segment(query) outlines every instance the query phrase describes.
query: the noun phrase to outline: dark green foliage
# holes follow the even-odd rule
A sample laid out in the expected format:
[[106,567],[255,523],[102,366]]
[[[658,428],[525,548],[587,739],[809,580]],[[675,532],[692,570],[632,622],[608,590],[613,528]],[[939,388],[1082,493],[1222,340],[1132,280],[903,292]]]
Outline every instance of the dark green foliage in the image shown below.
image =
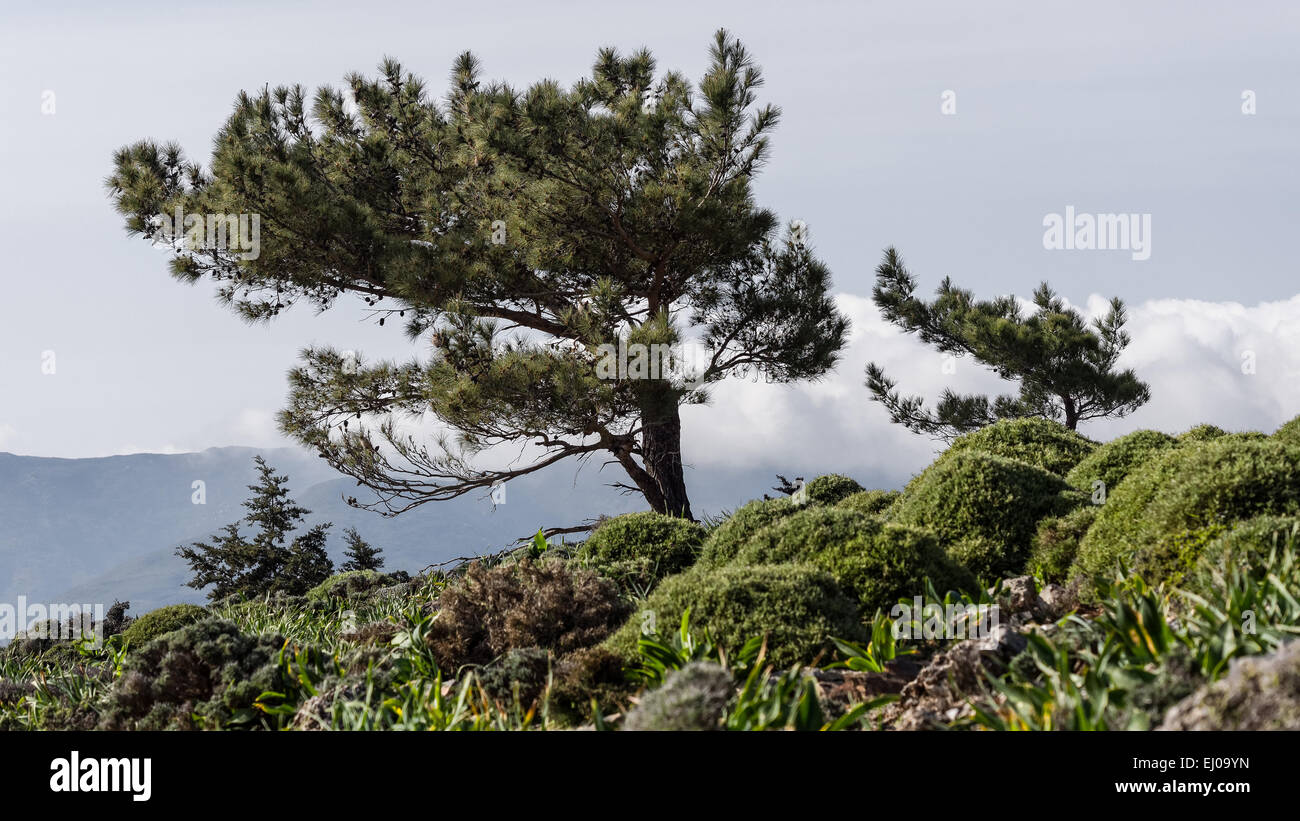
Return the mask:
[[378,571],[382,569],[384,562],[381,549],[374,547],[364,540],[354,527],[347,527],[344,532],[347,545],[344,552],[348,559],[340,568],[344,571]]
[[1272,434],[1274,438],[1300,444],[1300,416],[1297,416],[1282,425]]
[[732,673],[716,663],[698,660],[671,672],[661,686],[642,695],[639,703],[627,716],[621,729],[635,731],[706,731],[721,730],[729,702],[737,690]]
[[1130,472],[1152,460],[1158,453],[1176,445],[1178,441],[1166,434],[1152,430],[1139,430],[1102,444],[1066,474],[1066,481],[1075,488],[1092,494],[1095,481],[1103,482],[1106,494],[1114,490]]
[[833,505],[853,494],[863,490],[862,486],[851,478],[837,474],[829,474],[813,479],[806,487],[807,499],[809,503],[821,505]]
[[883,514],[901,495],[900,491],[892,490],[864,490],[845,497],[836,503],[836,507],[871,515]]
[[1282,551],[1290,544],[1300,543],[1300,517],[1292,515],[1262,515],[1241,521],[1206,545],[1202,558],[1194,570],[1184,576],[1182,586],[1194,592],[1205,593],[1212,588],[1214,572],[1225,572],[1232,567],[1241,568],[1257,580],[1272,570],[1272,555],[1275,550]]
[[752,501],[740,507],[710,533],[702,548],[699,565],[718,566],[731,561],[750,537],[763,528],[799,510],[798,506],[786,497]]
[[[769,660],[781,668],[797,662],[809,662],[830,648],[830,636],[858,640],[865,636],[856,601],[844,593],[831,575],[811,565],[739,565],[719,568],[697,567],[664,580],[639,609],[654,614],[654,622],[662,632],[679,624],[683,613],[690,608],[692,629],[707,630],[717,644],[734,653],[752,637],[767,635]],[[609,640],[607,646],[628,660],[634,659],[643,619],[638,613]]]
[[404,581],[405,574],[386,574],[372,570],[353,570],[335,574],[304,594],[309,599],[344,599],[354,597],[365,597],[377,590]]
[[893,247],[888,248],[879,267],[872,297],[886,319],[946,354],[972,357],[1006,380],[1020,382],[1018,396],[960,396],[945,388],[934,411],[925,409],[922,397],[903,397],[878,365],[868,363],[865,380],[874,400],[884,404],[892,420],[913,431],[949,439],[1001,420],[1032,416],[1061,420],[1072,431],[1084,420],[1127,415],[1150,399],[1147,385],[1137,379],[1132,370],[1116,370],[1117,359],[1129,343],[1124,304],[1112,298],[1109,313],[1089,325],[1078,311],[1069,307],[1043,283],[1034,293],[1035,312],[1027,314],[1012,295],[978,303],[970,292],[958,288],[945,277],[932,303],[915,297],[916,282]]
[[1068,580],[1069,572],[1078,552],[1080,543],[1100,511],[1100,506],[1084,505],[1062,516],[1045,518],[1039,524],[1025,570],[1045,582],[1063,584]]
[[104,729],[219,729],[232,722],[258,724],[260,720],[252,705],[262,692],[283,690],[285,684],[277,658],[284,641],[280,636],[251,637],[240,633],[233,624],[210,618],[160,636],[132,655],[110,693],[108,705],[100,725]]
[[949,544],[946,555],[954,562],[965,569],[976,578],[990,585],[1000,579],[1021,575],[1025,569],[1025,562],[1020,551],[1008,548],[1002,541],[974,533]]
[[506,705],[513,705],[517,696],[519,705],[525,710],[538,701],[545,689],[551,665],[550,652],[536,647],[511,649],[496,661],[479,671],[479,679],[484,689],[491,698]]
[[162,607],[145,614],[134,620],[122,634],[122,638],[133,648],[141,648],[154,638],[209,617],[209,613],[205,608],[190,604],[176,604]]
[[1063,476],[1095,450],[1096,444],[1054,420],[1040,417],[1002,419],[956,438],[950,447],[948,452],[974,451],[1013,459],[1034,465],[1050,472]]
[[[1001,575],[1019,573],[1028,557],[1031,543],[1039,521],[1048,516],[1064,514],[1084,501],[1084,495],[1070,489],[1058,475],[1023,462],[968,449],[946,453],[911,482],[889,512],[891,522],[932,529],[945,547],[951,550],[961,541],[979,537],[984,543],[968,543],[964,549],[978,554],[979,571]],[[989,555],[990,544],[997,547],[993,555]]]
[[212,543],[197,542],[177,549],[176,554],[188,561],[193,575],[187,586],[201,590],[208,587],[208,598],[213,601],[232,596],[252,597],[277,592],[300,595],[325,580],[334,570],[325,548],[329,523],[319,524],[288,542],[288,536],[310,512],[295,503],[289,496],[287,476],[277,475],[259,454],[254,459],[259,475],[258,484],[247,486],[254,494],[242,504],[250,513],[241,521],[255,528],[253,539],[247,540],[239,534],[239,522],[227,525],[221,533],[213,536]]
[[[346,88],[272,87],[239,95],[204,170],[189,162],[178,146],[141,142],[118,150],[107,186],[129,232],[166,242],[182,239],[157,218],[173,214],[260,214],[260,253],[231,249],[177,249],[170,270],[182,282],[214,281],[220,299],[248,320],[270,320],[300,301],[324,311],[345,295],[360,295],[383,321],[402,318],[409,336],[434,349],[427,361],[371,362],[324,347],[307,349],[290,379],[290,399],[280,418],[283,430],[380,495],[373,506],[388,512],[477,491],[562,461],[600,454],[618,463],[655,511],[692,518],[683,477],[679,407],[703,400],[700,388],[733,375],[761,374],[778,383],[820,377],[833,367],[849,330],[831,295],[830,272],[812,253],[802,230],[786,232],[776,214],[757,204],[753,180],[767,160],[779,109],[756,104],[763,73],[740,42],[719,30],[697,88],[678,72],[660,72],[647,50],[628,55],[601,48],[589,75],[567,88],[547,79],[522,88],[485,80],[473,54],[458,57],[447,94],[437,94],[391,59],[374,79],[350,74]],[[685,375],[602,373],[604,346],[677,344],[681,329],[702,342],[701,370]],[[428,410],[453,431],[465,449],[430,447],[378,419]],[[501,442],[535,443],[537,458],[498,469],[475,469],[468,457]]]
[[563,654],[598,643],[625,620],[629,610],[612,582],[589,570],[568,568],[560,561],[523,561],[489,567],[475,561],[457,583],[443,591],[436,604],[438,612],[425,640],[440,666],[451,674],[464,664],[486,665],[511,649],[537,647]]
[[1121,559],[1153,585],[1166,580],[1175,583],[1194,565],[1206,546],[1235,522],[1263,514],[1291,514],[1300,509],[1300,448],[1275,439],[1252,439],[1227,434],[1208,441],[1184,443],[1132,473],[1109,498],[1081,544],[1072,575],[1099,576],[1110,573],[1115,562]]
[[626,675],[623,658],[603,645],[580,649],[560,658],[556,663],[553,687],[549,695],[549,709],[556,720],[569,725],[581,724],[592,720],[593,700],[602,715],[625,711],[633,689]]
[[1194,443],[1210,441],[1228,435],[1227,431],[1209,423],[1196,426],[1178,435],[1176,438],[1179,443]]
[[844,590],[857,598],[864,613],[871,614],[878,608],[888,610],[898,599],[924,593],[927,577],[940,592],[955,589],[973,590],[975,586],[972,576],[951,561],[929,531],[883,522],[868,515],[838,508],[811,507],[784,519],[755,534],[742,548],[733,562],[738,565],[806,563],[829,572]]
[[623,515],[606,520],[595,529],[576,554],[579,561],[611,578],[632,583],[640,587],[651,586],[664,577],[683,570],[695,561],[705,536],[704,528],[695,522],[648,511]]

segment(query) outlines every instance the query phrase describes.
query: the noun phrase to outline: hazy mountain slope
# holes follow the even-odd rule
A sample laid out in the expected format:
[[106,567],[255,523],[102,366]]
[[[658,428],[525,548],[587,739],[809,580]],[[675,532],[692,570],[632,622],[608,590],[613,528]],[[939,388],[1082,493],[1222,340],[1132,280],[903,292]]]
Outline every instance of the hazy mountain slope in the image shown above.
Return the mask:
[[[232,447],[187,454],[143,454],[87,459],[53,459],[0,453],[0,601],[13,601],[21,593],[30,601],[104,603],[129,599],[134,614],[177,601],[203,601],[203,593],[183,586],[188,574],[184,562],[173,555],[177,545],[205,538],[245,513],[242,504],[255,477],[252,457],[257,449]],[[430,503],[391,519],[345,505],[344,495],[363,497],[363,490],[310,454],[292,448],[263,451],[271,465],[288,476],[295,500],[312,511],[307,523],[333,522],[329,549],[337,564],[343,560],[343,528],[354,525],[369,542],[382,548],[389,568],[415,572],[433,563],[498,550],[544,526],[576,524],[587,518],[645,508],[639,497],[621,494],[607,485],[622,478],[613,468],[559,468],[518,479],[507,485],[505,503],[495,507],[477,494],[445,502]],[[728,472],[712,470],[689,472],[696,513],[715,512],[761,495],[771,483],[771,471]],[[206,504],[192,504],[193,481],[205,481]]]

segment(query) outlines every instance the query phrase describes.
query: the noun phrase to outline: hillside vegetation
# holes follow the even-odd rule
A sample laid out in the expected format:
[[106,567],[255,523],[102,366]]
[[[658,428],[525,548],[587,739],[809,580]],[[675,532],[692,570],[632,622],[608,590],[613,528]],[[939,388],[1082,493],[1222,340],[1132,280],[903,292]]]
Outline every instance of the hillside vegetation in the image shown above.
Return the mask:
[[850,478],[829,473],[788,498],[753,501],[717,521],[698,524],[647,511],[607,519],[581,544],[534,543],[449,570],[415,577],[361,570],[339,575],[303,594],[174,606],[109,626],[102,646],[32,630],[0,652],[0,728],[11,729],[780,729],[998,729],[1299,728],[1300,692],[1260,681],[1300,681],[1293,639],[1300,623],[1300,441],[1295,420],[1272,435],[1231,433],[1205,426],[1177,436],[1142,430],[1099,445],[1053,422],[1009,420],[960,437],[901,491],[863,489]]

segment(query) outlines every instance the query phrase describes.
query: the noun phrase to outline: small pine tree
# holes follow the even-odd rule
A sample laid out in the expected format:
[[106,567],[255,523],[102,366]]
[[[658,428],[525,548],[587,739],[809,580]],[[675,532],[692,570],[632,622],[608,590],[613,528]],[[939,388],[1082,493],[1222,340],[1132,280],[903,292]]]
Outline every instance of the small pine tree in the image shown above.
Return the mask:
[[977,302],[970,291],[959,289],[945,277],[932,303],[915,296],[916,281],[894,248],[888,248],[878,269],[873,298],[885,319],[949,355],[970,356],[1010,382],[1019,383],[1019,395],[959,395],[945,389],[933,410],[926,408],[922,397],[902,397],[880,366],[868,362],[865,381],[873,399],[886,407],[892,420],[915,432],[949,440],[1002,419],[1038,416],[1059,421],[1073,431],[1083,420],[1124,417],[1148,401],[1151,394],[1131,369],[1120,370],[1115,365],[1131,339],[1123,329],[1127,317],[1123,302],[1112,298],[1109,314],[1088,324],[1079,312],[1069,307],[1043,282],[1034,293],[1035,312],[1026,315],[1014,297],[1009,296]]
[[344,552],[348,559],[340,568],[344,571],[378,571],[384,566],[384,560],[381,555],[382,550],[374,547],[364,540],[353,526],[344,530],[347,546]]
[[[213,601],[235,594],[251,597],[273,592],[283,592],[295,595],[304,593],[330,576],[334,568],[324,548],[329,523],[318,524],[289,543],[288,536],[310,511],[296,504],[288,495],[287,476],[277,475],[259,454],[254,459],[259,475],[258,483],[247,487],[254,494],[242,504],[250,511],[242,520],[227,525],[208,542],[194,542],[190,547],[180,546],[175,553],[189,563],[193,576],[186,586],[196,589],[210,588],[207,595]],[[252,540],[245,539],[239,532],[241,521],[256,528]]]

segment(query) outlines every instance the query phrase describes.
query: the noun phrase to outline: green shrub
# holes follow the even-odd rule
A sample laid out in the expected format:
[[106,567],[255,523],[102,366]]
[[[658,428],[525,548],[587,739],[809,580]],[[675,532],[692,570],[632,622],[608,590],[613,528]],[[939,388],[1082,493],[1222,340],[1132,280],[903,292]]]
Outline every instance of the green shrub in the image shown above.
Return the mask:
[[451,675],[463,664],[486,665],[511,649],[538,647],[561,654],[598,643],[626,619],[629,609],[613,582],[589,570],[571,568],[556,560],[536,562],[525,560],[489,568],[478,562],[471,564],[459,582],[443,591],[437,602],[438,614],[424,639],[438,664]]
[[1116,561],[1121,559],[1153,585],[1166,580],[1175,583],[1196,563],[1206,546],[1236,522],[1262,514],[1290,514],[1300,508],[1300,448],[1276,440],[1221,436],[1210,441],[1188,444],[1167,452],[1130,475],[1117,491],[1111,495],[1082,541],[1072,574],[1090,577],[1109,575]]
[[[946,549],[978,553],[979,572],[1014,575],[1024,567],[1038,522],[1047,516],[1062,515],[1087,500],[1085,495],[1072,489],[1059,476],[1027,463],[969,449],[946,453],[910,483],[888,513],[892,522],[931,529]],[[955,547],[965,539],[968,544],[962,548]]]
[[1227,435],[1227,431],[1209,423],[1196,426],[1180,434],[1176,438],[1180,444],[1207,442]]
[[932,580],[937,590],[974,589],[974,579],[947,556],[929,531],[883,522],[869,515],[832,507],[812,507],[792,515],[755,534],[736,556],[735,565],[806,563],[821,568],[833,576],[845,591],[857,597],[864,611],[869,614],[880,608],[887,610],[900,598],[924,593],[926,577]]
[[840,500],[835,506],[841,508],[851,510],[870,515],[883,514],[902,494],[897,490],[864,490],[852,494]]
[[[1022,550],[1009,550],[1005,543],[979,534],[972,534],[949,544],[946,553],[949,559],[985,583],[992,584],[998,580],[1022,575],[1025,563]],[[974,590],[974,585],[966,590]]]
[[[830,646],[829,637],[863,639],[864,633],[856,602],[843,592],[832,576],[816,567],[805,565],[736,566],[713,568],[697,567],[664,580],[639,609],[653,614],[656,627],[661,634],[676,628],[688,607],[693,630],[708,631],[714,641],[733,654],[751,637],[767,635],[769,661],[779,666],[811,661]],[[626,660],[634,660],[643,617],[634,615],[606,644]]]
[[641,586],[649,586],[666,576],[679,572],[695,562],[705,535],[703,527],[692,521],[648,511],[623,515],[607,520],[594,530],[576,554],[579,561],[611,578],[631,581]]
[[515,691],[518,690],[518,704],[526,710],[539,699],[545,688],[550,670],[550,653],[542,648],[531,647],[512,649],[479,672],[479,680],[484,690],[492,699],[506,706],[512,706],[515,702]]
[[625,711],[633,687],[626,676],[623,658],[603,645],[581,649],[560,658],[554,665],[553,687],[549,695],[549,707],[552,718],[562,724],[576,725],[592,720],[593,702],[603,715]]
[[1269,559],[1272,551],[1287,549],[1290,543],[1300,540],[1300,517],[1265,514],[1239,522],[1206,545],[1201,561],[1194,570],[1185,576],[1183,587],[1197,593],[1207,593],[1213,583],[1213,572],[1223,573],[1230,567],[1238,567],[1247,571],[1254,578],[1259,579],[1271,570]]
[[121,677],[112,685],[101,727],[114,730],[219,729],[232,722],[258,724],[261,718],[252,705],[264,691],[286,691],[287,686],[277,659],[285,640],[278,636],[253,637],[241,634],[234,624],[209,618],[161,635],[128,658]]
[[801,509],[786,497],[766,500],[756,500],[743,505],[711,532],[702,547],[699,564],[705,566],[719,566],[730,562],[750,537],[763,528]]
[[671,672],[661,686],[642,695],[640,702],[626,717],[622,729],[634,731],[700,731],[721,730],[730,700],[737,690],[732,674],[720,665],[706,661],[697,661]]
[[1094,450],[1095,443],[1055,421],[1040,417],[1025,418],[1001,420],[978,430],[963,435],[954,440],[946,453],[951,454],[972,451],[1018,460],[1062,476]]
[[806,487],[808,501],[813,504],[824,505],[834,505],[846,497],[863,490],[862,486],[849,477],[837,474],[830,474],[814,478]]
[[1063,516],[1045,518],[1039,524],[1026,568],[1027,572],[1047,582],[1061,584],[1067,581],[1070,568],[1076,557],[1080,543],[1100,511],[1100,507],[1095,505],[1084,505]]
[[132,621],[122,634],[123,640],[133,648],[140,648],[155,638],[194,623],[208,617],[210,613],[205,608],[191,604],[176,604],[162,607],[145,614]]
[[306,593],[307,599],[322,600],[334,598],[347,598],[359,595],[363,596],[383,587],[395,583],[392,576],[373,570],[358,570],[336,573]]
[[1286,440],[1293,443],[1300,444],[1300,416],[1297,416],[1279,427],[1272,435],[1275,439]]
[[1066,476],[1067,482],[1074,487],[1089,493],[1093,493],[1093,482],[1102,481],[1107,494],[1114,490],[1129,473],[1153,459],[1155,455],[1178,444],[1174,438],[1164,433],[1152,430],[1138,430],[1101,445],[1074,467]]

